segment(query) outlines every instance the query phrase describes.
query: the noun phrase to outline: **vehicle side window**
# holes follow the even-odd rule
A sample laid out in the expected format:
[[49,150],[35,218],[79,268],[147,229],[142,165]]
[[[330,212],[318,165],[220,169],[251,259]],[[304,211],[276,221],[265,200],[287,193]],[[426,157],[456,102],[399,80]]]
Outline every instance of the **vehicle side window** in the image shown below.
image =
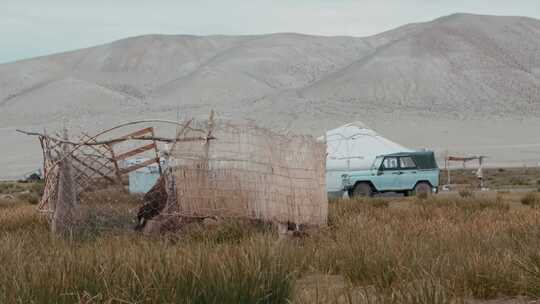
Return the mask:
[[382,165],[382,169],[385,170],[393,170],[398,169],[398,162],[397,157],[388,157],[386,158],[385,158]]
[[400,157],[400,167],[403,169],[415,169],[416,167],[416,165],[412,157]]

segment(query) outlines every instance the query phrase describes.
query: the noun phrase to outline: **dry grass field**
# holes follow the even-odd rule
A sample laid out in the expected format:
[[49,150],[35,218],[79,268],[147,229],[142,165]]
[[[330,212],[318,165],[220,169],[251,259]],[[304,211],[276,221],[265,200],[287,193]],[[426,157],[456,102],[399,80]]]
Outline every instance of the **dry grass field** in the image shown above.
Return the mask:
[[[540,168],[536,167],[524,167],[520,168],[488,168],[484,169],[485,186],[494,189],[540,189]],[[478,184],[475,173],[476,169],[453,169],[451,172],[451,180],[452,184],[457,184],[459,188],[474,186]],[[441,183],[447,183],[447,173],[443,170],[441,173]]]
[[422,200],[414,198],[388,198],[331,201],[328,227],[320,230],[310,230],[303,236],[279,237],[272,226],[238,221],[226,221],[218,225],[191,224],[182,235],[144,236],[131,230],[137,198],[110,192],[101,193],[88,200],[87,205],[96,207],[85,233],[68,240],[57,239],[50,234],[48,224],[23,197],[0,199],[0,303],[364,303],[369,304],[402,303],[532,303],[540,297],[540,192],[492,192],[474,193],[464,198],[456,194],[441,194]]

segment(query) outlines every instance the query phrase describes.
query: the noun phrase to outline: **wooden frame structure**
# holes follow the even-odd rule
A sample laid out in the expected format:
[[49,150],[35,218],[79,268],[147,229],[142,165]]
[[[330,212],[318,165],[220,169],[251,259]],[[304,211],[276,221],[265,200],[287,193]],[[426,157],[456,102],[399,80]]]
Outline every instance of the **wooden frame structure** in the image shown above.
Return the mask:
[[[159,170],[159,174],[163,175],[163,169],[160,160],[160,153],[157,142],[177,143],[175,139],[157,137],[153,126],[143,128],[119,137],[98,142],[98,138],[103,136],[114,130],[121,128],[138,124],[156,122],[174,124],[181,127],[180,135],[186,128],[190,128],[188,123],[184,125],[172,121],[158,120],[144,120],[122,124],[92,136],[82,132],[78,142],[74,142],[61,138],[59,134],[49,135],[45,133],[39,133],[16,130],[19,132],[28,135],[38,136],[42,149],[43,156],[44,190],[42,197],[38,205],[38,210],[44,212],[54,212],[55,202],[58,196],[58,180],[59,176],[58,165],[65,157],[69,158],[73,168],[74,184],[77,195],[96,187],[105,187],[112,184],[123,185],[123,177],[135,170],[156,164]],[[122,162],[133,158],[152,151],[153,156],[143,162],[127,166],[122,166]],[[130,141],[151,141],[123,151],[120,144]],[[183,138],[182,141],[208,141],[212,136],[193,138]],[[63,146],[67,144],[70,148],[67,154],[63,151]]]
[[[154,139],[154,127],[147,127],[120,137],[107,144],[99,144],[95,137],[83,133],[78,144],[71,149],[69,155],[65,155],[62,150],[62,145],[67,143],[63,140],[43,134],[39,139],[43,150],[44,168],[44,192],[37,209],[44,212],[52,212],[54,208],[54,202],[57,198],[58,184],[58,162],[65,157],[70,158],[74,173],[75,190],[78,195],[100,185],[114,184],[123,185],[122,177],[133,171],[153,164],[157,164],[160,174],[162,173],[157,142],[153,139],[148,139],[152,143],[121,152],[114,148],[120,143],[146,135]],[[124,160],[135,157],[151,150],[155,153],[153,157],[139,164],[123,168],[119,163]]]
[[[124,123],[102,131],[92,136],[82,132],[79,141],[72,141],[57,134],[51,135],[45,133],[32,132],[17,130],[17,132],[27,135],[38,137],[42,148],[43,158],[44,191],[37,209],[42,212],[55,212],[55,202],[58,196],[59,163],[69,157],[73,170],[75,189],[77,195],[96,187],[105,187],[112,184],[123,185],[124,176],[138,169],[157,164],[159,171],[159,175],[163,175],[163,169],[161,165],[158,142],[172,143],[173,147],[179,142],[185,142],[200,141],[205,143],[214,138],[209,132],[206,136],[181,137],[187,130],[194,131],[201,131],[191,126],[192,119],[183,124],[177,121],[157,119],[147,119]],[[154,126],[147,127],[134,131],[122,136],[104,140],[98,140],[116,130],[142,124],[154,124],[156,123],[177,125],[177,136],[173,138],[165,138],[156,136]],[[153,150],[153,156],[143,162],[126,167],[121,165],[122,161],[134,158]],[[130,142],[143,141],[151,142],[127,150],[121,151],[120,143]],[[210,113],[210,120],[213,120],[214,112]],[[70,147],[64,151],[65,145]]]
[[[447,180],[446,184],[447,186],[451,185],[451,180],[450,165],[449,167],[450,162],[462,162],[463,166],[463,168],[466,168],[466,164],[471,161],[478,160],[480,174],[481,174],[483,166],[484,160],[487,156],[479,155],[481,156],[471,156],[465,157],[446,155],[445,158],[445,169],[447,173]],[[480,188],[483,188],[483,178],[480,178]]]

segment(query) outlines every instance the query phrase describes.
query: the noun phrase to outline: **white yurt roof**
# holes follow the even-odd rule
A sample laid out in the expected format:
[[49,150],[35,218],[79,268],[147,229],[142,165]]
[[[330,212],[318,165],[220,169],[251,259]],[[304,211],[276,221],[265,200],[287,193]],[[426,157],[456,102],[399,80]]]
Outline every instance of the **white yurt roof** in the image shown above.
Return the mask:
[[337,128],[327,131],[326,136],[328,158],[327,161],[327,169],[340,169],[346,166],[350,169],[355,169],[369,168],[377,156],[385,154],[413,151],[384,137],[361,122],[353,122]]

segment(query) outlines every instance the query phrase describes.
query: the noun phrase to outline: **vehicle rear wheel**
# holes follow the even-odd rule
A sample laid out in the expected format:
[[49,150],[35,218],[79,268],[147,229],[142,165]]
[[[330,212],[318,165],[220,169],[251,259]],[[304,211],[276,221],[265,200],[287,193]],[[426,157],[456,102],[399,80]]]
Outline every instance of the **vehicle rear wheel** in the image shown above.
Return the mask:
[[417,184],[414,189],[414,195],[420,197],[425,197],[429,196],[432,192],[432,189],[430,184],[425,182],[421,182]]
[[370,197],[373,195],[373,191],[371,187],[372,186],[367,183],[358,183],[354,188],[352,192],[352,196],[353,198],[358,197]]

